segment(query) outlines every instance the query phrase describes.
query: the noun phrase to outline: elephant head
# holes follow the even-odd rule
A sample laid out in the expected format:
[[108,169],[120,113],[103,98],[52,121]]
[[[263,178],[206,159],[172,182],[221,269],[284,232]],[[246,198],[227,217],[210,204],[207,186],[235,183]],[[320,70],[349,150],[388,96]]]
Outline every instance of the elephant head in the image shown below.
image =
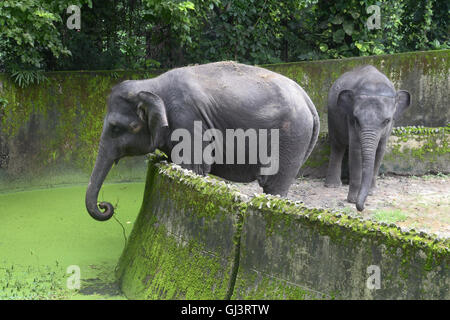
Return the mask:
[[362,169],[361,182],[356,202],[356,206],[359,211],[364,210],[364,204],[371,187],[374,172],[375,158],[380,139],[389,137],[395,120],[399,118],[404,111],[410,104],[410,95],[407,91],[401,90],[396,92],[390,88],[382,88],[381,90],[366,92],[362,90],[344,90],[339,93],[337,104],[341,108],[346,111],[349,121],[350,130],[352,130],[359,139],[361,148]]
[[[146,91],[131,91],[130,86],[120,85],[114,88],[108,100],[108,109],[104,120],[103,129],[100,139],[97,159],[94,167],[86,193],[85,202],[87,210],[94,219],[104,221],[112,217],[114,210],[113,206],[107,202],[97,203],[99,192],[106,177],[113,164],[118,162],[122,157],[146,154],[152,152],[163,144],[163,132],[168,126],[165,106],[163,100],[156,94]],[[104,209],[103,213],[99,208]]]

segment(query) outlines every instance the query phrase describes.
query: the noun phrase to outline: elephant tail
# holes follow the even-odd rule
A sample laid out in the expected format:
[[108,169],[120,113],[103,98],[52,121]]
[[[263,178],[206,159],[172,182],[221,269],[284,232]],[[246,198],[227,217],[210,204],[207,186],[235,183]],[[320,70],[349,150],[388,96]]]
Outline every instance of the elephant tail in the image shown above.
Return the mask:
[[306,103],[310,111],[313,118],[313,130],[309,146],[300,167],[302,167],[309,157],[313,150],[317,142],[319,134],[320,128],[320,122],[318,114],[316,109],[312,101],[306,93],[304,95]]

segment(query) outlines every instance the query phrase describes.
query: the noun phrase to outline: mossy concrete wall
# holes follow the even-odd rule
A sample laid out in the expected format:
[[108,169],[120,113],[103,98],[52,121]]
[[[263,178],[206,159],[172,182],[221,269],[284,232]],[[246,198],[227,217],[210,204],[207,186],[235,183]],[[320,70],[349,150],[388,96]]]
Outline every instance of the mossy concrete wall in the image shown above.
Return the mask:
[[284,75],[294,80],[302,86],[311,98],[317,108],[321,122],[321,131],[327,131],[327,100],[328,92],[332,84],[339,76],[355,67],[370,64],[375,66],[391,80],[397,89],[407,90],[411,93],[412,99],[411,106],[396,123],[397,126],[408,126],[445,127],[450,120],[450,110],[449,106],[450,96],[450,50],[438,50],[436,51],[416,52],[387,55],[315,61],[270,65],[265,65],[264,67]]
[[[106,108],[106,100],[112,86],[126,79],[151,78],[161,71],[147,72],[116,71],[70,72],[45,72],[46,81],[22,88],[5,74],[0,74],[0,188],[27,187],[34,185],[87,182],[95,160]],[[145,165],[143,157],[127,159],[114,168],[108,178],[110,180],[121,181],[145,178]]]
[[[429,128],[425,127],[398,127],[394,129],[388,141],[385,154],[380,169],[380,173],[390,173],[402,175],[423,175],[429,173],[439,173],[450,174],[450,124],[446,127]],[[299,176],[310,176],[320,178],[325,177],[329,161],[330,149],[328,133],[322,132],[312,153],[304,165],[299,172]],[[343,163],[343,177],[348,177],[348,162],[346,153]]]
[[[53,72],[45,73],[46,81],[23,88],[19,87],[9,76],[0,73],[0,189],[33,185],[86,182],[96,157],[99,138],[106,109],[106,99],[112,87],[123,80],[149,78],[156,76],[165,70],[154,70],[147,72],[131,71]],[[449,121],[449,50],[407,53],[383,56],[304,62],[263,66],[269,69],[287,76],[298,82],[308,93],[317,107],[321,120],[321,130],[326,131],[327,126],[326,105],[327,93],[333,81],[344,72],[356,66],[369,63],[378,67],[389,76],[398,88],[410,90],[412,97],[412,106],[397,124],[401,126],[422,125],[428,127],[445,127]],[[123,160],[108,176],[108,180],[120,181],[138,179],[143,179],[145,172],[143,157]],[[327,149],[323,150],[316,148],[316,152],[326,155]],[[317,162],[326,161],[323,157],[311,165],[317,166]]]
[[126,248],[120,259],[117,272],[123,293],[129,298],[136,299],[225,299],[231,296],[235,271],[237,266],[235,263],[237,251],[236,243],[240,228],[240,220],[238,195],[228,192],[223,184],[202,178],[182,171],[173,170],[171,166],[153,164],[149,166],[143,203]]
[[[182,299],[367,299],[450,299],[450,240],[412,231],[402,232],[398,227],[354,218],[340,212],[307,208],[301,203],[262,194],[249,199],[222,181],[196,175],[175,165],[153,159],[149,163],[146,189],[141,210],[127,245],[119,262],[117,275],[124,294],[129,298]],[[373,275],[370,268],[380,268],[380,288],[376,289],[367,284]]]

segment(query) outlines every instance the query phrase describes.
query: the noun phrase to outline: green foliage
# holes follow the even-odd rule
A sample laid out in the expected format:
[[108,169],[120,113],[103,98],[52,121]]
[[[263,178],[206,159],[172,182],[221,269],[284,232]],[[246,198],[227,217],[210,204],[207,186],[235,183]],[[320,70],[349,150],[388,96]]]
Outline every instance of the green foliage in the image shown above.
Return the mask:
[[213,6],[207,23],[203,28],[202,33],[196,35],[195,44],[186,50],[191,60],[198,61],[237,60],[248,63],[256,64],[281,62],[287,58],[288,43],[290,39],[289,26],[294,23],[299,11],[312,1],[298,0],[288,2],[272,0],[235,0],[233,1],[221,1]]
[[[0,71],[39,70],[146,69],[163,67],[168,68],[195,63],[203,63],[221,60],[234,60],[252,64],[261,64],[291,61],[375,55],[418,50],[441,49],[449,48],[448,23],[448,1],[436,0],[425,1],[413,0],[338,0],[334,1],[300,0],[281,1],[275,0],[118,0],[111,1],[65,0],[56,2],[49,0],[0,1]],[[81,30],[69,30],[66,25],[67,17],[66,8],[73,4],[81,6]],[[366,9],[375,4],[380,8],[380,28],[368,30],[367,21],[373,13]]]
[[[367,0],[341,0],[330,2],[321,1],[317,4],[310,18],[313,22],[305,25],[306,30],[316,35],[313,40],[321,52],[321,58],[336,58],[354,56],[364,56],[418,50],[443,48],[448,47],[448,35],[440,34],[434,35],[441,40],[443,44],[437,39],[431,41],[427,36],[431,30],[430,26],[433,20],[433,8],[439,5],[433,1],[426,2],[426,10],[420,12],[420,7],[425,5],[423,1],[403,0],[394,1],[384,0],[377,1]],[[380,9],[380,28],[369,29],[366,23],[373,13],[366,10],[370,5],[378,5]],[[443,16],[441,20],[446,20]]]
[[83,0],[66,0],[58,1],[56,5],[54,1],[46,0],[23,0],[19,1],[11,0],[5,0],[0,2],[0,70],[11,72],[11,71],[29,69],[41,69],[46,67],[46,60],[49,57],[59,58],[65,55],[70,55],[70,51],[65,48],[62,42],[61,36],[56,27],[58,24],[62,24],[61,12],[71,4],[82,6]]
[[44,74],[40,71],[30,70],[23,70],[19,71],[12,71],[11,76],[18,85],[23,88],[35,83],[37,84],[41,83],[47,79]]
[[392,135],[400,137],[407,137],[410,135],[421,135],[426,136],[436,134],[450,134],[450,123],[448,123],[446,127],[436,127],[438,128],[419,126],[412,126],[404,127],[402,126],[393,128],[392,133]]
[[2,97],[0,97],[0,106],[1,108],[5,108],[9,102],[8,101],[6,98]]
[[[197,1],[193,0],[194,12],[179,18],[179,12],[173,9],[162,12],[155,4],[154,11],[160,14],[142,16],[148,22],[158,20],[158,25],[163,25],[169,21],[174,24],[173,29],[180,23],[184,23],[184,29],[177,28],[177,35],[157,29],[161,38],[153,37],[152,45],[158,48],[159,54],[151,56],[165,66],[169,67],[191,63],[202,63],[221,60],[235,60],[251,64],[274,63],[285,61],[291,61],[375,55],[408,51],[447,48],[449,43],[447,23],[448,17],[448,5],[440,1],[423,2],[414,0],[381,1],[365,0],[348,0],[328,1],[306,0],[285,1],[269,0],[231,0]],[[368,13],[367,8],[374,4],[380,6],[381,28],[369,30],[366,22],[373,13]],[[175,4],[181,2],[172,0],[158,1],[147,0],[164,8],[176,8]],[[154,54],[147,51],[147,56]],[[430,26],[437,25],[436,30]]]
[[158,67],[161,65],[172,67],[184,63],[184,48],[196,47],[193,41],[194,35],[201,34],[201,28],[213,6],[221,0],[194,0],[190,1],[168,0],[142,0],[142,10],[139,16],[147,27],[141,32],[144,36],[146,49],[143,63],[143,67]]

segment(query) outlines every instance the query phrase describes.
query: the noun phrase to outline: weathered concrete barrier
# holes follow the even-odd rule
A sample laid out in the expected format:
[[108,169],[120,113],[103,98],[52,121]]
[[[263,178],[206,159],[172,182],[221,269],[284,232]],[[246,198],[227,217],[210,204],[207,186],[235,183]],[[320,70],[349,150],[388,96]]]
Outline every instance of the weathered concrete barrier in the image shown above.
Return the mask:
[[[44,73],[47,81],[24,88],[19,87],[7,74],[0,74],[0,191],[17,186],[44,185],[87,182],[96,158],[99,138],[102,128],[107,96],[114,85],[126,79],[139,79],[155,77],[166,70],[136,71],[69,71]],[[327,131],[327,113],[326,102],[328,91],[332,83],[343,73],[357,66],[372,63],[388,76],[398,88],[409,90],[412,95],[412,105],[395,125],[408,126],[445,127],[450,120],[449,96],[450,72],[450,50],[436,50],[438,51],[416,52],[387,55],[269,65],[263,67],[282,74],[294,80],[302,86],[311,98],[319,113],[322,133]],[[141,179],[146,175],[142,159],[123,159],[107,176],[108,181],[123,181]]]
[[264,65],[265,68],[284,75],[294,80],[302,86],[311,98],[317,109],[321,123],[321,131],[327,131],[327,95],[332,84],[339,76],[355,67],[370,64],[375,66],[391,80],[397,89],[407,90],[412,94],[411,106],[395,124],[399,126],[416,126],[439,127],[446,126],[450,118],[450,110],[448,106],[450,87],[450,50],[439,50],[435,51],[414,52],[386,55],[348,58],[331,60],[306,61],[281,64]]
[[[349,299],[450,299],[450,240],[412,231],[404,232],[395,226],[357,219],[343,213],[305,207],[301,203],[262,194],[249,199],[222,181],[198,176],[175,165],[153,160],[149,164],[146,189],[141,211],[119,263],[117,275],[123,291],[128,298],[159,299],[236,299],[305,299],[326,298]],[[376,287],[378,274],[380,287]]]
[[[404,233],[395,226],[383,225],[369,221],[364,221],[349,217],[344,214],[315,209],[310,209],[286,200],[268,196],[261,196],[251,201],[251,209],[247,211],[243,225],[241,244],[241,258],[233,298],[258,299],[293,299],[316,298],[357,299],[449,299],[450,272],[449,268],[450,256],[448,241],[439,241],[424,234]],[[376,289],[375,283],[371,282],[378,271],[380,288]]]
[[239,210],[241,203],[239,194],[228,189],[224,183],[200,177],[164,164],[151,164],[149,167],[143,204],[127,246],[119,262],[118,276],[121,280],[122,290],[128,298],[147,299],[225,299],[231,295],[237,266],[235,262],[236,256],[239,252],[236,243],[239,236],[242,217]]
[[[99,138],[101,133],[108,95],[112,87],[123,80],[149,78],[157,76],[161,71],[138,72],[134,71],[66,71],[62,72],[45,72],[46,81],[23,88],[18,85],[6,74],[0,73],[0,191],[17,188],[65,183],[87,183],[97,155]],[[108,176],[107,181],[117,181],[144,180],[146,168],[143,157],[126,159],[113,168]]]
[[[402,175],[423,175],[429,173],[442,173],[446,174],[450,173],[450,124],[446,127],[431,128],[419,127],[398,127],[394,129],[388,143],[385,154],[380,169],[380,173],[390,173]],[[309,158],[299,171],[299,176],[311,176],[320,178],[325,177],[329,160],[330,150],[330,146],[328,140],[328,133],[322,132],[319,136],[318,142]],[[343,176],[348,175],[348,160],[344,157],[343,170]]]

